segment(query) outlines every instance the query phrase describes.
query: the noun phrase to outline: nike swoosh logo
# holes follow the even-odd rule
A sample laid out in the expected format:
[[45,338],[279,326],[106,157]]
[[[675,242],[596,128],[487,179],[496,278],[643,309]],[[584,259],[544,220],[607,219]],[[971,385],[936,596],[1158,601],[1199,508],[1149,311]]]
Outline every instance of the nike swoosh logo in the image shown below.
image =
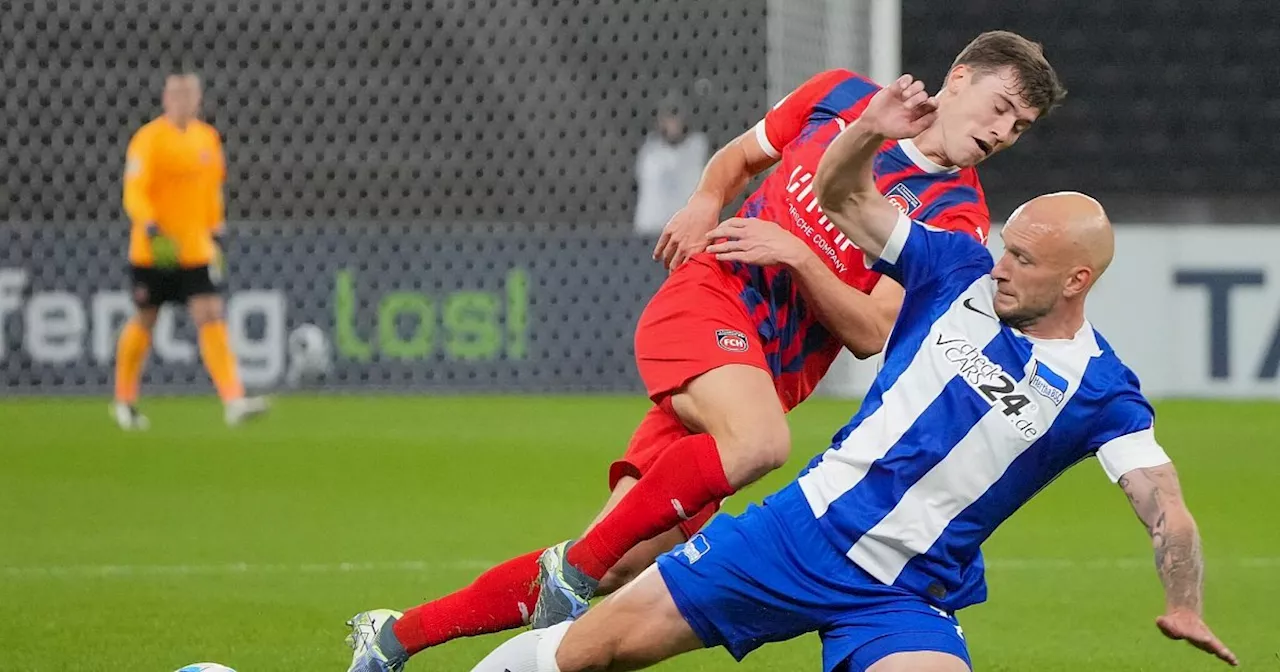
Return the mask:
[[963,303],[964,307],[972,311],[989,318],[998,321],[997,317],[986,312],[972,305],[972,297],[966,299]]

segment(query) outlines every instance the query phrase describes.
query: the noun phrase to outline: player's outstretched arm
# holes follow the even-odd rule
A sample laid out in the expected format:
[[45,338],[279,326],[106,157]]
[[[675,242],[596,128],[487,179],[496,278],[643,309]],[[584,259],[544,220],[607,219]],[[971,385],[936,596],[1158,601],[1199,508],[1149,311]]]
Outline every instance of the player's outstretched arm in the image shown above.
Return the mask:
[[876,187],[873,172],[873,157],[886,140],[914,137],[928,127],[936,117],[936,101],[928,96],[923,84],[908,75],[904,75],[875,94],[860,117],[843,131],[823,154],[814,180],[815,190],[824,213],[852,242],[869,255],[880,256],[899,218],[899,211],[880,194]]
[[1176,471],[1172,463],[1155,467],[1134,469],[1124,474],[1118,482],[1151,537],[1154,548],[1156,567],[1166,593],[1166,612],[1157,619],[1157,625],[1168,638],[1184,640],[1232,665],[1238,665],[1237,658],[1211,631],[1202,619],[1203,594],[1202,589],[1203,567],[1200,539],[1196,524],[1183,499]]
[[662,262],[666,268],[673,269],[696,254],[704,250],[707,244],[705,234],[718,225],[721,209],[739,195],[751,178],[776,163],[777,158],[769,154],[759,143],[756,130],[750,129],[717,151],[707,163],[695,191],[684,208],[678,211],[665,226],[654,249],[653,258]]

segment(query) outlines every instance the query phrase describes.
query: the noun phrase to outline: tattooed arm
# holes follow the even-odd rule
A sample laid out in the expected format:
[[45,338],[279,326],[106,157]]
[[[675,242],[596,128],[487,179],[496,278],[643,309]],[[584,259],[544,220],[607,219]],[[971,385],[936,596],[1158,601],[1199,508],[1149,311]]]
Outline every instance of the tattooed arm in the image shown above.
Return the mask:
[[1118,483],[1125,493],[1139,519],[1147,529],[1153,544],[1156,568],[1162,582],[1166,597],[1166,613],[1157,619],[1157,625],[1166,636],[1172,639],[1183,639],[1233,665],[1239,664],[1236,657],[1210,630],[1202,620],[1203,594],[1202,588],[1203,568],[1200,539],[1195,521],[1184,503],[1176,471],[1171,463],[1155,467],[1134,469],[1124,474]]

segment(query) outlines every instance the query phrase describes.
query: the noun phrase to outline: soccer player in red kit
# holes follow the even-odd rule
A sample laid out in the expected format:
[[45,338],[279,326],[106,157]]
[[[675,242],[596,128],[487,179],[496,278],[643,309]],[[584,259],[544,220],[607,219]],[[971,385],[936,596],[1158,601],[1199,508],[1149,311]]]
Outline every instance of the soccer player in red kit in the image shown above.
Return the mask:
[[[673,271],[641,315],[635,338],[637,365],[654,405],[642,421],[624,456],[610,467],[611,499],[583,538],[513,559],[487,572],[466,589],[401,614],[388,610],[363,612],[352,619],[353,672],[398,670],[410,654],[453,638],[517,627],[531,618],[538,628],[580,615],[593,595],[615,590],[667,550],[690,536],[718,510],[720,501],[784,463],[791,447],[785,413],[808,397],[843,347],[862,358],[880,352],[901,304],[902,288],[867,269],[860,251],[824,217],[811,184],[823,151],[859,114],[880,86],[850,71],[834,70],[818,74],[783,99],[758,125],[719,150],[706,167],[698,191],[666,227],[654,253]],[[914,140],[888,141],[875,158],[875,174],[881,193],[916,221],[987,240],[989,216],[974,166],[1014,142],[1065,95],[1038,44],[1003,31],[981,34],[958,55],[937,98],[939,110],[932,126]],[[737,217],[717,225],[720,210],[739,193],[751,177],[776,164],[776,169],[743,205]]]

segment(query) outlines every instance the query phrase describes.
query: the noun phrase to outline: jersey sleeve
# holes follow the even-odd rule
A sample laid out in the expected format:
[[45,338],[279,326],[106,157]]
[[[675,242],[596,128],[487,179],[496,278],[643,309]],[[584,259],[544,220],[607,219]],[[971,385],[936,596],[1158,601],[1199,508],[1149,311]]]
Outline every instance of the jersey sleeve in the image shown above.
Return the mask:
[[768,156],[775,159],[780,157],[782,148],[789,144],[799,135],[817,104],[841,82],[857,76],[848,70],[836,69],[822,72],[812,77],[777,103],[755,127],[757,141]]
[[1136,376],[1126,370],[1126,389],[1106,404],[1096,418],[1096,424],[1090,440],[1090,449],[1095,452],[1104,471],[1112,482],[1116,482],[1125,474],[1135,469],[1154,467],[1169,463],[1170,459],[1155,438],[1154,429],[1154,410],[1138,389]]
[[149,188],[152,177],[150,134],[144,128],[135,133],[127,148],[124,175],[123,206],[130,220],[138,225],[155,221],[155,207],[151,200]]
[[900,212],[894,229],[878,258],[871,261],[870,268],[889,277],[903,286],[908,293],[915,293],[945,277],[952,284],[968,284],[992,268],[990,253],[976,238],[957,229],[945,229],[913,220]]

